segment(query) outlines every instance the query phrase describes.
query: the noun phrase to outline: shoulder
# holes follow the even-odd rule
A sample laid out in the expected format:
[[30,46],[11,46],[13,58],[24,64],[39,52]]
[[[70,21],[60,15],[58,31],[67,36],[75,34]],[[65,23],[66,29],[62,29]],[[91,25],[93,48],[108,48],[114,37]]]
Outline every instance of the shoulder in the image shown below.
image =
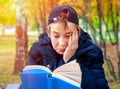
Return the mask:
[[30,47],[29,55],[39,55],[37,54],[42,55],[50,55],[48,54],[52,55],[52,53],[54,53],[53,47],[52,47],[50,39],[46,33],[44,33],[39,36],[39,41],[34,43],[33,44],[31,48]]
[[94,44],[93,44],[89,46],[88,47],[88,51],[84,54],[87,56],[89,57],[87,58],[92,58],[94,61],[95,59],[101,61],[99,60],[103,60],[103,53],[101,49],[98,45]]
[[[93,44],[91,45],[86,47],[78,51],[77,57],[79,62],[83,64],[85,67],[89,68],[94,66],[95,65],[100,65],[98,64],[102,65],[104,63],[102,50],[95,44]],[[101,67],[102,67],[102,66],[101,65]]]
[[90,36],[87,32],[85,32],[81,29],[80,28],[81,34],[81,36],[79,38],[79,42],[78,43],[79,47],[78,48],[78,52],[86,53],[90,53],[88,52],[92,53],[91,52],[96,54],[97,53],[101,52],[100,53],[102,52],[100,47],[92,41],[91,37]]
[[39,53],[40,46],[39,42],[34,42],[36,43],[33,43],[29,51],[30,56],[31,55],[34,54]]
[[76,53],[76,57],[80,60],[79,61],[88,67],[89,66],[91,66],[95,64],[99,63],[103,64],[104,63],[103,58],[103,53],[101,49],[97,44],[93,43],[90,37],[89,38],[89,34],[83,32],[80,38],[79,39],[79,47]]
[[50,42],[49,38],[46,33],[42,33],[38,38],[39,40],[33,43],[30,49],[29,54],[34,54],[39,53],[44,50],[43,49],[43,48],[47,48],[45,47],[50,46]]
[[90,56],[91,57],[102,58],[102,52],[101,48],[97,45],[91,42],[90,44],[84,44],[78,48],[77,53],[76,51],[76,55],[81,56],[85,56],[86,57]]

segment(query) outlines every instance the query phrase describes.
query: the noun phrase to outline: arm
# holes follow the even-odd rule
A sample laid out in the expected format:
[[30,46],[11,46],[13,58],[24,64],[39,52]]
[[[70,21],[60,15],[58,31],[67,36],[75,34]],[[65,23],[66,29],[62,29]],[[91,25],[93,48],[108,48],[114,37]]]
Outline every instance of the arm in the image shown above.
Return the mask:
[[102,66],[104,62],[103,59],[103,57],[102,52],[100,48],[94,44],[92,44],[92,45],[81,50],[81,51],[84,50],[84,51],[80,58],[81,58],[79,61],[81,67],[82,73],[82,85],[81,83],[82,89],[109,89],[107,82],[105,78],[105,76],[104,71]]

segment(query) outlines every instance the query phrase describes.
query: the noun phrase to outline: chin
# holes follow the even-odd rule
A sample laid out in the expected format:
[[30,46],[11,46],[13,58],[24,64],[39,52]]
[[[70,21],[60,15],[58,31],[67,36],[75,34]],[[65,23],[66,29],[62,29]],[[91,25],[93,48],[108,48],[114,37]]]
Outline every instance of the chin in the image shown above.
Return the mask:
[[65,53],[63,52],[57,52],[58,54],[63,55]]

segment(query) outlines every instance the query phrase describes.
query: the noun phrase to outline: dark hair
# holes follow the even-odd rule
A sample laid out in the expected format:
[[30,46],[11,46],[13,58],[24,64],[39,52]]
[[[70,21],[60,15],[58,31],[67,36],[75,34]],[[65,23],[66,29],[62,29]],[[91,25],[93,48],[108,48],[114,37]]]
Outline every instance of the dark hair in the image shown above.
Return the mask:
[[61,21],[65,22],[69,21],[67,19],[69,15],[69,11],[67,10],[63,10],[63,12],[62,10],[57,18],[57,21],[61,22]]

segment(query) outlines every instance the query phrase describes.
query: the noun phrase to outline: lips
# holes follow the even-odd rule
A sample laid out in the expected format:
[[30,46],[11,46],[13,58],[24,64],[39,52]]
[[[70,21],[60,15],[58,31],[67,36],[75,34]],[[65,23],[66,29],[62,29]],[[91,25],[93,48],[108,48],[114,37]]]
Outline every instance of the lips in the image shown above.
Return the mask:
[[65,49],[59,49],[59,53],[60,52],[64,53]]

